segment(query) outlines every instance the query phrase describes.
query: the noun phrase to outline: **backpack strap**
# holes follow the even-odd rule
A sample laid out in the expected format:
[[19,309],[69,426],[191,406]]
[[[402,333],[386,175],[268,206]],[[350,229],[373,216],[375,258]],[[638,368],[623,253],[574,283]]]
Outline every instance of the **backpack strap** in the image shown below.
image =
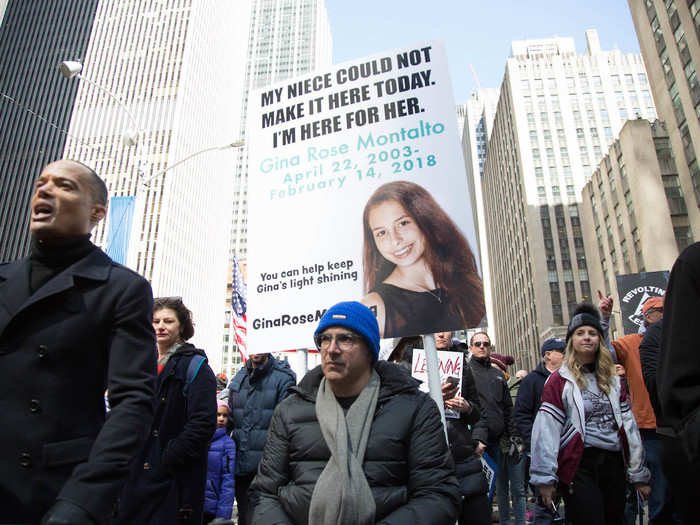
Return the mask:
[[202,365],[207,361],[206,357],[200,355],[196,355],[191,358],[187,368],[186,375],[186,379],[185,384],[183,388],[183,395],[187,396],[190,384],[194,381]]

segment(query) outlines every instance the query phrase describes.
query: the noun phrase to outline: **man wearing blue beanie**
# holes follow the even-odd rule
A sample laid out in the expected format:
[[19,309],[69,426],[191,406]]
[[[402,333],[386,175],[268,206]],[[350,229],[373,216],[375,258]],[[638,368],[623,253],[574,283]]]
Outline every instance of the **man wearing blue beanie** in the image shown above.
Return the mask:
[[347,524],[357,525],[423,523],[451,525],[455,523],[461,499],[451,455],[448,449],[437,406],[428,395],[418,390],[418,381],[397,365],[379,360],[379,329],[374,313],[359,302],[340,302],[324,313],[314,334],[315,343],[321,354],[321,364],[306,375],[288,398],[278,405],[273,416],[262,460],[251,487],[252,523],[328,525]]

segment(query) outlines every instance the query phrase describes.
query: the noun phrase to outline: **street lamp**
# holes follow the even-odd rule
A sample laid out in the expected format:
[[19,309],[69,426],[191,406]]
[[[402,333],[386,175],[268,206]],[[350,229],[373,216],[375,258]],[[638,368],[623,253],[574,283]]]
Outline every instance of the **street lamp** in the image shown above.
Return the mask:
[[[135,252],[134,248],[139,238],[138,226],[142,221],[132,221],[135,209],[137,217],[143,217],[146,212],[146,200],[145,195],[150,186],[151,182],[160,177],[170,170],[177,167],[191,159],[207,152],[225,150],[231,148],[240,148],[244,146],[244,142],[239,140],[219,146],[208,147],[192,153],[172,164],[147,177],[142,164],[137,155],[137,181],[135,195],[119,197],[119,205],[115,207],[115,196],[111,200],[110,205],[111,211],[115,212],[115,218],[110,211],[110,222],[116,224],[116,228],[108,232],[109,240],[106,251],[115,261],[124,264],[135,259]],[[135,117],[124,103],[111,91],[81,74],[84,66],[79,61],[62,61],[58,68],[61,74],[67,79],[77,78],[86,82],[111,98],[124,112],[131,122],[133,129],[127,130],[123,137],[123,142],[127,147],[138,146],[140,138],[147,136],[141,129]],[[125,222],[127,228],[121,230]],[[120,240],[113,243],[115,237]]]
[[168,171],[178,166],[195,157],[207,152],[224,150],[231,148],[239,148],[243,147],[245,143],[242,140],[233,142],[220,146],[209,147],[195,152],[164,168],[149,177],[145,178],[142,183],[146,188],[150,187],[150,182],[163,175]]
[[71,79],[76,77],[88,83],[114,100],[130,119],[133,129],[128,129],[123,136],[123,143],[129,147],[138,145],[139,136],[142,135],[140,128],[136,119],[123,102],[113,93],[109,90],[81,74],[83,67],[82,63],[75,61],[63,61],[58,67],[61,74],[67,79]]

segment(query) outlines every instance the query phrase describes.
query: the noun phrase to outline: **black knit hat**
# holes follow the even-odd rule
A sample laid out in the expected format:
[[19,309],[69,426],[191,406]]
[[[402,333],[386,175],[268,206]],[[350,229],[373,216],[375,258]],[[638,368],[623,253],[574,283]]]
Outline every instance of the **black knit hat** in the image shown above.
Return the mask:
[[567,343],[574,331],[581,326],[590,326],[594,328],[603,336],[603,331],[600,322],[600,316],[597,308],[595,308],[591,303],[580,303],[576,308],[567,329],[566,339]]

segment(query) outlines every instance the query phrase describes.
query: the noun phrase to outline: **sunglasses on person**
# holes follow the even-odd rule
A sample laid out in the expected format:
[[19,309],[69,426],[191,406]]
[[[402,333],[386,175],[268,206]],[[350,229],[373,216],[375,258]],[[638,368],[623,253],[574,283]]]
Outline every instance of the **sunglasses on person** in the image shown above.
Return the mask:
[[487,348],[491,346],[491,343],[488,341],[476,341],[478,342],[474,342],[472,346],[477,347],[482,347]]
[[334,335],[332,334],[322,333],[315,335],[314,340],[316,345],[319,350],[326,350],[330,347],[333,340],[335,340],[337,345],[340,350],[345,351],[351,350],[361,339],[362,337],[358,335],[350,333],[341,333]]

